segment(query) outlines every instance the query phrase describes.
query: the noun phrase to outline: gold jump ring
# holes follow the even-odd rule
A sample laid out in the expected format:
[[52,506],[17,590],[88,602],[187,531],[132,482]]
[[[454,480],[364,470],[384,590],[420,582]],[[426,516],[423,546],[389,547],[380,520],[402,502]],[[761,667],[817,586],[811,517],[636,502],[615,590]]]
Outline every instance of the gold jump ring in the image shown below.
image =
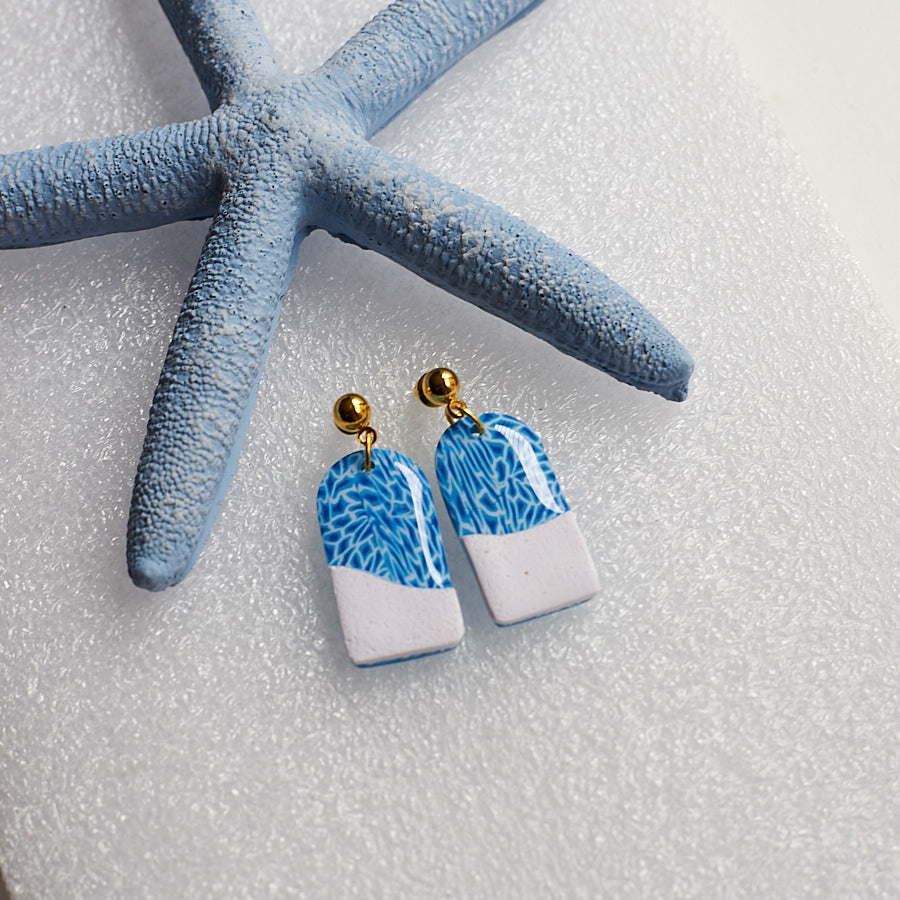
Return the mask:
[[365,454],[364,465],[364,471],[370,471],[373,469],[372,456],[372,448],[377,438],[377,433],[373,427],[366,426],[357,433],[357,439],[364,447]]
[[485,427],[477,415],[472,412],[464,401],[458,398],[453,398],[446,404],[445,415],[451,424],[465,416],[471,419],[480,435],[485,434]]

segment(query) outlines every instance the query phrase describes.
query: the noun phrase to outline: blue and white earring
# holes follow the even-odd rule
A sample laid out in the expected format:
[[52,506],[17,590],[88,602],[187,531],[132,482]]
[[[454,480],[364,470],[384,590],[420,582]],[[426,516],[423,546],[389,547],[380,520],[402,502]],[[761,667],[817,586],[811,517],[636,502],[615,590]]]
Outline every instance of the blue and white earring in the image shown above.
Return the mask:
[[539,437],[525,424],[510,415],[487,412],[477,417],[459,397],[459,380],[450,369],[439,368],[422,375],[416,386],[417,397],[428,407],[444,407],[450,426],[439,439],[436,454],[436,475],[452,521],[470,559],[491,614],[498,624],[507,625],[531,619],[588,600],[600,590],[597,573],[576,520],[562,493]]
[[333,409],[334,422],[340,431],[355,435],[364,449],[346,456],[333,465],[320,484],[317,497],[318,517],[347,651],[353,664],[365,667],[434,653],[455,647],[462,639],[464,628],[458,597],[451,583],[431,489],[421,469],[410,459],[396,451],[373,449],[378,434],[370,425],[371,411],[368,402],[357,393],[340,396]]

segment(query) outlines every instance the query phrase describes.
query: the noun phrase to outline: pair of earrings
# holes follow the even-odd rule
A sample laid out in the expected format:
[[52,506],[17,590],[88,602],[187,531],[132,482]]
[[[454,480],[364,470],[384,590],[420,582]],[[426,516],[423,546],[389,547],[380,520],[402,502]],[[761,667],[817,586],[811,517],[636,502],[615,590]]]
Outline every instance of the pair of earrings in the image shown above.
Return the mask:
[[[432,493],[424,473],[412,460],[396,451],[377,449],[369,404],[358,394],[345,394],[334,404],[334,422],[343,433],[355,434],[363,449],[342,458],[325,474],[317,498],[319,522],[348,654],[356,665],[367,666],[430,654],[455,647],[462,639],[464,627],[457,595],[452,586]],[[419,399],[429,407],[443,407],[449,424],[436,449],[436,476],[453,524],[468,554],[492,616],[500,626],[525,621],[587,600],[600,590],[597,574],[577,523],[562,494],[539,437],[526,425],[512,416],[488,412],[477,417],[459,397],[459,382],[452,370],[440,368],[424,374],[415,387]]]

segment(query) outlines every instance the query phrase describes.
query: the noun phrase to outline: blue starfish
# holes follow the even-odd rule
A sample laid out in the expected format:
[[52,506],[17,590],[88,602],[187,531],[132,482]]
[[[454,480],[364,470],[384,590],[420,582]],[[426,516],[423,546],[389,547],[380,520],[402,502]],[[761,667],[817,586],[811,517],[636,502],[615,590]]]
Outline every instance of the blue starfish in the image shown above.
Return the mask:
[[281,72],[251,6],[243,0],[159,0],[199,78],[213,111],[206,117],[145,132],[0,156],[0,248],[22,248],[212,216],[212,221],[163,366],[136,475],[128,528],[127,567],[136,585],[156,591],[178,582],[187,574],[205,542],[235,468],[265,360],[301,241],[314,227],[387,256],[435,284],[553,343],[556,347],[628,383],[675,400],[684,399],[693,364],[686,350],[639,304],[593,265],[494,205],[371,145],[367,140],[458,59],[540,0],[395,0],[313,73],[297,75]]

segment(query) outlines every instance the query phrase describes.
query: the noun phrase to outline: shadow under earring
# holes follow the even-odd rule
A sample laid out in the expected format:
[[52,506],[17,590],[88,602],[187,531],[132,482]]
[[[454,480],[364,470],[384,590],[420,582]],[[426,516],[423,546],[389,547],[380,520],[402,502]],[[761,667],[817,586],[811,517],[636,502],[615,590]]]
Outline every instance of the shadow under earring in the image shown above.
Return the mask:
[[539,437],[524,423],[510,415],[488,412],[477,417],[459,397],[459,380],[451,370],[440,367],[420,377],[415,391],[425,406],[444,407],[449,426],[438,442],[436,453],[436,476],[453,524],[469,556],[491,614],[498,624],[507,625],[531,619],[588,600],[599,591],[598,575],[576,521],[562,493]]
[[462,640],[464,626],[456,592],[451,583],[431,489],[421,469],[410,459],[396,451],[373,449],[378,436],[369,423],[371,414],[368,402],[358,394],[346,394],[336,401],[333,413],[336,426],[344,433],[355,434],[363,449],[342,458],[329,469],[318,490],[317,501],[319,523],[334,590],[346,648],[353,664],[367,666],[421,656],[450,649]]

